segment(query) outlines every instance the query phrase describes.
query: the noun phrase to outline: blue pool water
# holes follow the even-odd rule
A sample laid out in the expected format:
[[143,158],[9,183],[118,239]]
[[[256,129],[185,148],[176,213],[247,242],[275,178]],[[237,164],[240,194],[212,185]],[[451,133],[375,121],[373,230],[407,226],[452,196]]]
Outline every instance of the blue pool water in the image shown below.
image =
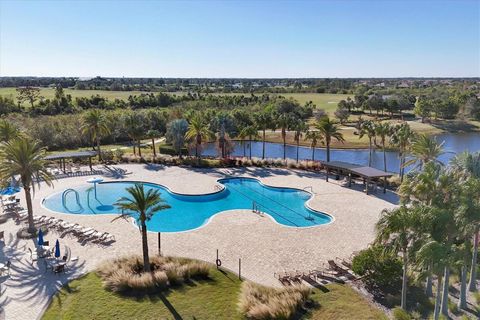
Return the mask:
[[[212,216],[221,211],[236,209],[252,209],[253,202],[257,203],[260,210],[268,214],[277,222],[284,225],[294,227],[309,227],[328,223],[333,219],[326,214],[312,210],[306,207],[305,203],[311,197],[310,193],[298,189],[270,187],[262,184],[257,179],[245,178],[230,178],[217,181],[225,186],[223,190],[216,193],[204,195],[184,195],[173,193],[163,186],[149,183],[144,183],[146,189],[158,189],[162,197],[171,207],[155,214],[147,224],[149,231],[174,232],[191,230],[200,227],[209,221]],[[74,192],[70,192],[65,198],[65,204],[62,198],[62,192],[54,194],[44,200],[43,205],[53,211],[74,214],[117,214],[118,210],[113,205],[120,197],[128,195],[125,189],[135,182],[111,182],[97,184],[97,198],[90,184],[74,188],[80,194],[78,203]]]

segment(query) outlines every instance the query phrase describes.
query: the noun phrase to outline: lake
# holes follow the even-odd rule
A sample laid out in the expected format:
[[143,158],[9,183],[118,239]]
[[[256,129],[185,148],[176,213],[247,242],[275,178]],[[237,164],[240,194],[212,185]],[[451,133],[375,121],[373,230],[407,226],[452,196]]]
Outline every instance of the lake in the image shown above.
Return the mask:
[[[438,142],[444,142],[443,146],[446,153],[440,156],[439,160],[446,163],[457,153],[465,151],[475,152],[480,151],[480,133],[445,133],[435,136]],[[368,161],[369,153],[368,149],[331,149],[331,161],[335,160],[353,163],[363,165],[368,165]],[[283,158],[283,145],[278,143],[270,143],[266,142],[266,158]],[[398,152],[387,152],[387,170],[393,172],[398,172],[399,168]],[[383,153],[381,149],[377,149],[372,152],[372,166],[379,169],[383,170]],[[262,141],[252,142],[252,157],[262,158]],[[312,152],[311,148],[299,146],[299,159],[304,160],[311,160]],[[202,154],[208,156],[217,156],[217,151],[214,144],[210,143],[205,146]],[[286,157],[292,159],[296,159],[296,145],[287,145],[286,150]],[[326,153],[325,148],[315,148],[315,160],[326,160]],[[241,143],[236,141],[232,156],[243,156],[243,147]],[[249,143],[246,141],[246,155],[249,156]]]

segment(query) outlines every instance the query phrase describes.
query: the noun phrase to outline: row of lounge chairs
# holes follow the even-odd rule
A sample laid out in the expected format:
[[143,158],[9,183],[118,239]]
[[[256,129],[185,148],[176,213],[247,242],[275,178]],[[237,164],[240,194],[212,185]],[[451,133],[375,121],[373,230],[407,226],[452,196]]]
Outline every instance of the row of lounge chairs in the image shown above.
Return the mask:
[[351,263],[343,259],[337,258],[334,260],[328,260],[328,264],[322,266],[318,269],[306,271],[283,272],[275,273],[274,276],[284,285],[298,284],[304,281],[313,285],[321,283],[321,284],[325,284],[333,282],[344,283],[352,281],[356,281],[360,279],[351,269]]
[[74,235],[82,241],[87,241],[97,243],[101,243],[105,244],[110,243],[116,241],[115,236],[107,232],[101,232],[94,229],[90,227],[84,227],[76,223],[72,223],[59,219],[43,215],[41,216],[34,216],[34,224],[44,225],[50,228],[54,228],[61,232],[66,232],[70,233]]

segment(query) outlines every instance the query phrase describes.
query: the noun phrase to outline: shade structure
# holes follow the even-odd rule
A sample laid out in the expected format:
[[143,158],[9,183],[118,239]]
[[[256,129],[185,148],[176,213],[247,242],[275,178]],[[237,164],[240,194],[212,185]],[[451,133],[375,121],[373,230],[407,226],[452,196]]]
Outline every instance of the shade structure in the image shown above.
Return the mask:
[[55,248],[54,256],[57,258],[60,257],[60,246],[58,238],[56,241]]
[[37,243],[40,247],[41,246],[44,244],[43,232],[42,229],[39,229],[38,235],[38,239]]

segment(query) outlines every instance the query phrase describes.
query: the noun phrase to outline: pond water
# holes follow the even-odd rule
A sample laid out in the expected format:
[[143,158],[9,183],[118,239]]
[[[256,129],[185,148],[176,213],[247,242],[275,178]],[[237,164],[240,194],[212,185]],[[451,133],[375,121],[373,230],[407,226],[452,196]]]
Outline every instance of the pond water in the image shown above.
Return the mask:
[[[444,142],[443,146],[446,153],[439,157],[442,162],[447,163],[455,154],[465,151],[475,152],[480,151],[480,133],[445,133],[435,136],[438,142]],[[331,161],[335,160],[353,163],[363,165],[368,165],[368,161],[369,153],[368,149],[331,149]],[[266,143],[266,158],[283,158],[283,144],[275,143]],[[393,172],[399,172],[399,161],[397,152],[387,152],[387,170]],[[383,153],[381,149],[373,150],[372,157],[372,166],[379,169],[383,170]],[[312,152],[311,148],[305,147],[299,147],[299,159],[304,160],[311,160],[312,156]],[[252,157],[262,157],[262,141],[252,142]],[[213,143],[205,145],[202,155],[211,156],[217,156],[217,151],[214,144]],[[287,145],[286,150],[286,157],[292,159],[296,159],[296,146],[292,145]],[[315,160],[326,160],[326,152],[324,148],[315,148]],[[236,141],[232,156],[243,156],[244,149],[241,143]],[[246,155],[248,158],[250,145],[246,141]]]

